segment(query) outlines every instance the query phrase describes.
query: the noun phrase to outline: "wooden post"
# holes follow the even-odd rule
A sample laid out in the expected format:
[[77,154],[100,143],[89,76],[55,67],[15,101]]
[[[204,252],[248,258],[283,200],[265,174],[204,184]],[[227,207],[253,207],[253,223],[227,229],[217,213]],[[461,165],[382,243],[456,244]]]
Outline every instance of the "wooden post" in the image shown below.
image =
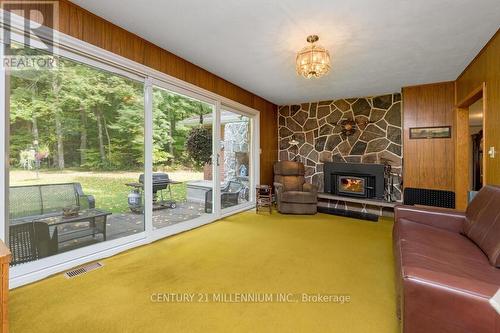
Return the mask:
[[470,150],[469,139],[469,113],[467,108],[456,108],[455,115],[455,124],[454,128],[455,134],[455,183],[456,205],[456,209],[464,211],[467,206],[467,194],[470,187],[470,182],[469,178],[470,172],[469,159]]
[[8,324],[8,304],[9,282],[9,267],[11,259],[11,253],[10,251],[3,241],[0,240],[0,278],[1,282],[0,293],[0,322],[1,324],[0,333],[8,333],[9,329]]

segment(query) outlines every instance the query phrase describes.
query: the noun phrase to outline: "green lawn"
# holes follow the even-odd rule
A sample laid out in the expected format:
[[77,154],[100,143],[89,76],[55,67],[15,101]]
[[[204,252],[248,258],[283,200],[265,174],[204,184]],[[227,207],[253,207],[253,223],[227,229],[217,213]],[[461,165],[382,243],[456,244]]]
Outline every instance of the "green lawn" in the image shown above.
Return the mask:
[[[94,195],[96,202],[96,207],[101,208],[116,213],[129,211],[127,197],[132,188],[124,185],[125,183],[136,182],[137,179],[122,178],[112,179],[101,179],[97,177],[76,177],[74,181],[81,183],[85,193]],[[186,200],[186,183],[171,186],[173,199],[180,202]],[[164,197],[165,199],[169,198],[168,191],[164,191]]]
[[[81,184],[85,194],[90,194],[95,197],[96,207],[116,213],[120,213],[129,212],[127,197],[132,188],[124,184],[138,181],[139,173],[127,172],[91,172],[67,170],[63,171],[46,171],[40,172],[38,180],[34,172],[21,170],[15,170],[10,172],[10,185],[56,184],[60,183],[77,182]],[[173,199],[179,202],[186,201],[186,181],[189,179],[199,179],[200,175],[196,173],[182,172],[183,171],[170,174],[172,178],[183,182],[184,183],[171,186]],[[167,199],[168,193],[164,191]]]

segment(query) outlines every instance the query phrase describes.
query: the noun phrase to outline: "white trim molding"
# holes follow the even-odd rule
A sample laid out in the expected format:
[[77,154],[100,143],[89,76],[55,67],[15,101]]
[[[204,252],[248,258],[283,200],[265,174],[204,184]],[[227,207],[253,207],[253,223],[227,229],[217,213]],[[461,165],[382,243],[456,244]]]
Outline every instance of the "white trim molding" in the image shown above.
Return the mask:
[[[9,127],[9,114],[7,111],[9,108],[9,100],[5,98],[9,89],[8,78],[6,71],[3,65],[0,65],[0,97],[0,101],[3,100],[3,103],[0,102],[0,133],[3,133],[3,136],[0,136],[0,209],[0,219],[3,221],[8,221],[9,216],[8,211],[7,188],[9,188],[9,175],[7,171],[9,166]],[[6,223],[4,222],[0,229],[0,239],[5,240],[8,238],[8,228]],[[4,51],[4,44],[0,42],[0,59],[3,59]],[[2,33],[1,28],[0,33]]]

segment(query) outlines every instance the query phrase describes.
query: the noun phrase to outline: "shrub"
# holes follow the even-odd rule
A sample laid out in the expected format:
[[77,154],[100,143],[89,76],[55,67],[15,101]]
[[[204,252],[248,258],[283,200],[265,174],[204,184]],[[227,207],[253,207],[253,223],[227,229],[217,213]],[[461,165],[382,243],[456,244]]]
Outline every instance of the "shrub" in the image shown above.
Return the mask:
[[189,155],[194,162],[197,167],[202,167],[204,164],[211,163],[212,151],[212,135],[211,130],[203,127],[199,127],[197,128],[193,128],[189,133],[185,143],[186,149]]

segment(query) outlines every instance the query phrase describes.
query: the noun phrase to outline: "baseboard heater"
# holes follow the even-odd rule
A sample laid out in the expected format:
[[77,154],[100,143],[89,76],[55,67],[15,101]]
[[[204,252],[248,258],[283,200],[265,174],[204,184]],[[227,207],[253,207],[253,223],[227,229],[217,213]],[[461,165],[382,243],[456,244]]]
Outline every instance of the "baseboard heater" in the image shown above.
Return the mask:
[[365,220],[374,222],[378,222],[379,215],[374,214],[361,212],[357,211],[353,211],[344,209],[332,208],[320,206],[318,206],[318,212],[326,214],[334,215],[353,218]]
[[440,207],[447,208],[455,209],[455,193],[451,191],[439,190],[416,188],[404,188],[404,205],[420,205]]

